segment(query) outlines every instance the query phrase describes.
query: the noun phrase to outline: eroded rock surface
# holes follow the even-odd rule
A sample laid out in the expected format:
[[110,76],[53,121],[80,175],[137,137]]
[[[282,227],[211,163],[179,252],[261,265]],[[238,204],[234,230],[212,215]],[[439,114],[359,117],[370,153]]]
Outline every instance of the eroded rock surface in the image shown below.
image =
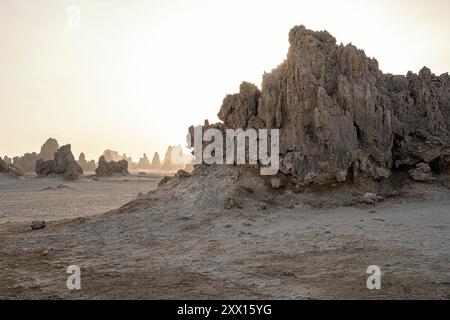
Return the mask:
[[149,169],[157,170],[161,169],[161,162],[160,157],[158,152],[155,152],[154,156],[151,163],[151,168]]
[[137,164],[136,168],[139,169],[143,170],[147,170],[151,169],[151,164],[146,154],[144,153],[142,158],[140,158],[139,162]]
[[84,153],[80,153],[79,158],[77,162],[79,166],[83,169],[84,172],[91,172],[95,171],[96,167],[96,164],[94,160],[88,161]]
[[38,176],[56,175],[60,175],[69,180],[74,180],[84,173],[83,171],[76,161],[71,151],[71,145],[70,144],[61,147],[54,155],[54,160],[47,160],[39,159],[36,163],[36,172]]
[[101,156],[99,159],[98,166],[96,170],[95,171],[98,176],[104,176],[123,175],[127,175],[129,174],[128,169],[128,163],[126,160],[114,161],[109,161],[111,162],[106,161],[105,157]]
[[389,177],[392,169],[400,167],[413,167],[419,163],[438,163],[441,168],[448,168],[450,156],[450,78],[448,74],[437,76],[425,67],[417,74],[410,73],[406,76],[384,74],[379,70],[377,60],[366,57],[365,52],[352,45],[337,45],[335,38],[325,31],[315,32],[298,25],[289,32],[290,48],[286,60],[271,72],[263,75],[261,90],[247,82],[242,83],[239,94],[226,96],[218,116],[223,121],[222,128],[246,129],[251,128],[280,129],[280,150],[281,172],[289,176],[297,185],[319,184],[319,185],[364,179],[376,180]]
[[55,154],[58,150],[59,149],[59,145],[56,139],[50,138],[42,145],[39,155],[38,153],[38,159],[49,160],[53,160]]
[[0,157],[0,173],[5,173],[13,176],[18,177],[23,175],[23,172],[19,169],[12,165],[6,162]]
[[35,172],[36,162],[38,159],[38,154],[34,152],[31,153],[26,153],[22,156],[18,156],[13,158],[13,165],[17,168],[24,172]]

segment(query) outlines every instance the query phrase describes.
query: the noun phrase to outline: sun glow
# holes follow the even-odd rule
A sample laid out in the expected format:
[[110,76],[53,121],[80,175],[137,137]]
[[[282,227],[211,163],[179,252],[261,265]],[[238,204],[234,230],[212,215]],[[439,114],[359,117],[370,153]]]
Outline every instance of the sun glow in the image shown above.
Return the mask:
[[[214,122],[224,95],[237,91],[242,80],[250,81],[259,85],[262,74],[282,62],[288,49],[287,34],[292,26],[302,24],[312,29],[327,29],[342,43],[352,42],[379,60],[381,69],[386,72],[405,73],[410,70],[417,72],[425,64],[438,74],[450,69],[448,35],[450,22],[442,15],[450,9],[448,1],[421,2],[417,1],[281,1],[133,1],[71,1],[45,0],[38,3],[22,0],[7,0],[0,3],[0,34],[1,38],[0,65],[2,72],[0,76],[0,132],[4,137],[14,131],[14,138],[2,143],[0,152],[15,155],[38,149],[41,143],[51,135],[64,143],[72,143],[75,152],[84,151],[89,158],[96,158],[106,148],[116,149],[136,157],[144,152],[164,151],[168,144],[184,144],[187,126],[200,123],[206,118]],[[81,24],[78,30],[67,28],[67,8],[70,4],[81,8]]]

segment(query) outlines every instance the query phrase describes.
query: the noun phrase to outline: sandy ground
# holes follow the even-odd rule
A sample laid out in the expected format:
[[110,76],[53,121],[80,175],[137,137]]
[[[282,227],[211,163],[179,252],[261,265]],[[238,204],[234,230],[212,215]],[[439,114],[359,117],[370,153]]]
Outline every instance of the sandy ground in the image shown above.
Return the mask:
[[[401,196],[387,199],[377,204],[336,205],[332,200],[339,195],[328,194],[317,197],[284,193],[272,198],[265,187],[251,177],[232,171],[212,177],[174,179],[162,187],[116,210],[101,214],[135,197],[137,193],[155,188],[155,182],[136,179],[129,181],[84,181],[64,184],[74,189],[40,191],[49,186],[56,187],[62,182],[49,179],[34,179],[28,182],[7,180],[0,183],[0,299],[74,299],[133,298],[140,299],[195,298],[244,299],[248,298],[307,299],[450,299],[450,189],[439,184],[409,184],[400,190]],[[82,290],[70,291],[66,286],[68,265],[79,265],[82,271]],[[382,289],[370,291],[366,288],[367,268],[375,264],[382,269]],[[45,229],[37,231],[30,230],[30,221],[38,218],[51,221]],[[232,198],[234,205],[228,205]]]
[[161,177],[140,177],[136,176],[120,177],[112,177],[95,179],[85,178],[72,182],[56,178],[34,178],[16,179],[3,176],[0,179],[0,223],[40,220],[50,221],[68,218],[88,216],[106,212],[119,207],[137,197],[139,193],[146,193],[156,187]]

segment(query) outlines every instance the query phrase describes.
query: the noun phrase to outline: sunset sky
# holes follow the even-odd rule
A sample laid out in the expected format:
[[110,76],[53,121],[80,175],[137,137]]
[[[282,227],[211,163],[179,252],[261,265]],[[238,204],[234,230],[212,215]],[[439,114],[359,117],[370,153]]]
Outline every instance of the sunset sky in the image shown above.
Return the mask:
[[[108,147],[135,157],[144,153],[163,152],[169,144],[184,144],[187,126],[202,123],[204,119],[217,120],[216,115],[226,94],[236,92],[244,79],[260,85],[261,75],[284,61],[288,46],[288,32],[292,26],[303,24],[310,29],[327,30],[344,44],[351,42],[378,60],[383,72],[404,74],[410,70],[416,72],[426,65],[437,75],[450,70],[450,0],[315,1],[206,0],[0,0],[0,137],[0,155],[17,155],[38,150],[47,137],[54,137],[62,144],[71,143],[75,155],[84,150],[88,158],[96,158]],[[74,9],[79,8],[81,15],[79,28],[72,26]]]

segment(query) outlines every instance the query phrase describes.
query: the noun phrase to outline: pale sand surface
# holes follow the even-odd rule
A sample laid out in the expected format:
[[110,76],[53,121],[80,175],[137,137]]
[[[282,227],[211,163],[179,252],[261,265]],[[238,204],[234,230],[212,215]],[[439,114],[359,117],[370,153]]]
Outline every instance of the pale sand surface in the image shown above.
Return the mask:
[[[265,202],[264,193],[257,188],[247,196],[239,191],[242,208],[224,209],[222,196],[216,190],[228,192],[226,178],[196,180],[192,183],[181,180],[149,194],[118,210],[105,214],[101,213],[120,206],[141,192],[155,188],[157,181],[136,178],[125,180],[84,181],[71,183],[48,179],[35,179],[28,181],[0,181],[0,298],[50,299],[123,298],[151,299],[182,298],[205,298],[344,299],[415,299],[450,299],[450,190],[439,185],[413,184],[402,190],[402,195],[374,205],[332,206],[323,208],[305,205],[290,209],[277,201],[263,210],[257,206]],[[66,268],[74,263],[82,268],[82,291],[69,291],[66,287]],[[366,267],[377,264],[382,269],[382,290],[368,291]],[[36,218],[51,221],[44,230],[35,231],[30,230],[30,221]],[[74,189],[41,190],[49,186],[55,187],[64,184]]]

